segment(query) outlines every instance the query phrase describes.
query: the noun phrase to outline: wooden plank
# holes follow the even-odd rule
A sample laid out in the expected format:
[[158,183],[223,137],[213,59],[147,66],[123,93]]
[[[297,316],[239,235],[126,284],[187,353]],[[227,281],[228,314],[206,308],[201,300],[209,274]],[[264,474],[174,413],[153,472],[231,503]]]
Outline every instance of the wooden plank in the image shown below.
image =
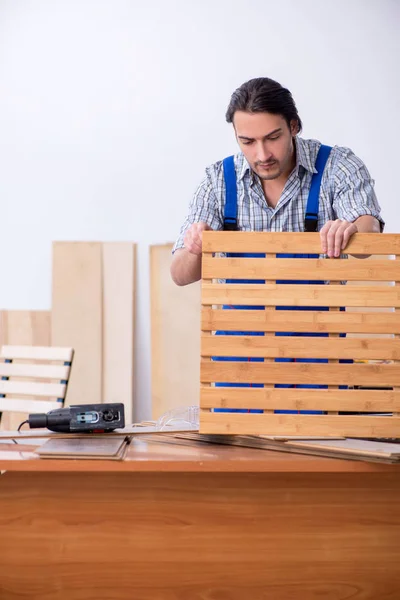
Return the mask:
[[316,363],[255,363],[234,361],[230,362],[211,362],[201,363],[200,382],[205,383],[221,382],[232,383],[288,384],[305,385],[336,385],[391,386],[400,385],[400,365],[394,364],[381,365],[375,364],[338,364]]
[[400,392],[385,390],[358,390],[275,388],[251,388],[244,390],[240,388],[217,387],[201,386],[200,391],[200,408],[267,409],[296,410],[300,411],[309,410],[329,410],[363,412],[400,412]]
[[272,306],[308,306],[312,307],[325,306],[331,307],[350,306],[375,307],[400,307],[400,288],[394,287],[378,287],[368,286],[352,287],[343,285],[333,286],[324,285],[256,284],[216,284],[202,283],[202,304],[207,305],[219,304],[236,305]]
[[127,242],[108,243],[102,244],[103,278],[103,353],[102,360],[103,366],[102,373],[103,377],[102,388],[103,402],[110,402],[123,403],[125,408],[125,418],[126,424],[132,423],[133,400],[134,394],[134,324],[135,302],[135,272],[136,250],[135,244]]
[[[19,424],[27,418],[29,413],[46,413],[51,410],[62,408],[62,403],[55,401],[29,399],[23,398],[24,399],[16,398],[0,398],[0,411],[10,411],[14,415]],[[24,416],[23,416],[19,413],[24,413]]]
[[228,310],[207,308],[203,307],[201,314],[201,329],[213,331],[220,330],[230,331],[293,332],[307,332],[358,333],[385,334],[400,333],[400,314],[393,312],[364,312],[351,313],[347,312],[333,313],[325,311],[277,311],[271,312],[260,310]]
[[[236,231],[232,232],[226,231],[205,231],[202,238],[203,252],[226,252],[249,253],[321,253],[321,242],[319,233],[302,233],[280,232],[251,232]],[[346,253],[366,255],[376,254],[387,255],[400,254],[400,237],[396,234],[358,233],[352,237],[346,249]]]
[[[47,310],[30,311],[24,310],[4,310],[0,312],[0,346],[6,345],[17,346],[50,346],[51,342],[51,313]],[[27,418],[27,413],[11,412],[7,411],[2,413],[0,424],[0,430],[15,430],[21,422]]]
[[65,384],[44,383],[20,381],[0,381],[0,394],[14,394],[29,395],[49,397],[64,398],[66,388]]
[[4,310],[0,312],[0,346],[6,345],[13,346],[50,346],[51,336],[51,332],[50,311],[44,310],[33,311],[15,310]]
[[54,242],[53,247],[52,323],[52,346],[67,346],[75,349],[74,364],[67,392],[66,405],[94,403],[102,402],[102,248],[99,242]]
[[208,356],[231,357],[290,358],[294,359],[303,358],[353,359],[400,360],[400,340],[392,338],[359,339],[355,338],[318,338],[287,336],[280,337],[223,335],[214,336],[207,336],[203,334],[201,340],[201,356]]
[[72,362],[73,348],[62,348],[46,346],[9,346],[5,345],[0,348],[0,358],[6,359],[31,360],[63,361]]
[[215,434],[272,435],[301,435],[320,436],[367,437],[397,437],[400,429],[400,418],[396,417],[317,415],[295,415],[275,414],[233,413],[229,414],[229,421],[226,413],[215,413],[204,410],[201,416],[200,433]]
[[200,284],[198,283],[183,287],[176,286],[171,279],[170,270],[172,244],[150,246],[151,308],[151,375],[152,397],[152,418],[156,419],[170,409],[184,405],[194,405],[198,403],[199,392],[200,318]]
[[222,258],[209,256],[211,257],[203,257],[202,268],[202,275],[204,279],[209,278],[282,280],[309,280],[311,271],[313,280],[335,280],[339,279],[361,281],[395,281],[400,279],[400,268],[397,262],[393,260],[363,260],[319,259],[241,258]]
[[13,377],[37,378],[67,380],[69,375],[70,367],[68,366],[54,365],[32,364],[6,363],[0,363],[0,376]]

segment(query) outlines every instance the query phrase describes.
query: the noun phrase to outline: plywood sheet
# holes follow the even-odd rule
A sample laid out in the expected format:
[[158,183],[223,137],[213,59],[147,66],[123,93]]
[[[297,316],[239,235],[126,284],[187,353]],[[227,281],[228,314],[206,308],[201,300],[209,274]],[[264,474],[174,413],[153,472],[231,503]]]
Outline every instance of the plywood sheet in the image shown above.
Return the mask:
[[52,345],[72,347],[75,351],[73,367],[67,393],[65,405],[98,403],[102,401],[102,327],[103,323],[102,306],[102,245],[98,242],[54,242],[53,247],[53,261],[51,339]]
[[170,271],[172,244],[150,246],[151,295],[151,320],[152,394],[152,415],[154,420],[165,412],[175,407],[193,405],[199,403],[200,351],[200,283],[179,287],[171,280]]
[[112,402],[123,403],[125,407],[125,420],[127,424],[132,423],[134,372],[134,324],[135,302],[135,244],[127,242],[103,243],[102,253],[103,263],[103,387],[103,402]]

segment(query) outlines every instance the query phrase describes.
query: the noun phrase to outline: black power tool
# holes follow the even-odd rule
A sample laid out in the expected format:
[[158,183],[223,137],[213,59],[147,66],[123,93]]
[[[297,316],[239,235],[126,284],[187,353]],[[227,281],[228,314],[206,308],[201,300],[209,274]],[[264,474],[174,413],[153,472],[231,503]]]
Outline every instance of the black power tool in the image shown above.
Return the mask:
[[65,408],[56,409],[46,413],[30,414],[27,421],[31,428],[47,428],[55,432],[72,433],[78,433],[87,432],[89,433],[106,432],[125,427],[124,405],[121,403],[110,403],[108,404],[99,404],[77,405]]

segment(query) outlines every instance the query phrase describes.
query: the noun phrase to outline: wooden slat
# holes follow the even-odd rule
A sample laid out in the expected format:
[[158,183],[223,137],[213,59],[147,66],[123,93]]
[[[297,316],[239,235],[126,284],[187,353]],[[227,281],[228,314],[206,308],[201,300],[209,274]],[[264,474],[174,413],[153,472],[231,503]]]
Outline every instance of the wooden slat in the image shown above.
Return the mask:
[[152,418],[157,419],[165,412],[175,407],[197,404],[199,390],[200,318],[200,284],[196,283],[185,287],[178,287],[171,279],[170,271],[173,244],[150,246],[151,308],[151,377],[152,399]]
[[357,260],[303,259],[235,258],[203,257],[202,266],[202,275],[204,279],[211,278],[282,280],[309,280],[311,271],[313,280],[338,280],[336,279],[359,281],[395,281],[400,279],[400,269],[398,263],[393,260]]
[[380,334],[400,333],[400,314],[392,312],[379,313],[363,312],[351,313],[347,312],[333,313],[325,311],[275,311],[271,314],[270,312],[261,310],[229,310],[206,308],[202,308],[201,319],[201,329],[211,331],[222,330],[231,331],[290,332],[294,331],[299,332],[365,333]]
[[210,361],[201,364],[200,382],[205,383],[221,382],[232,383],[248,383],[314,385],[339,385],[390,386],[400,385],[400,365],[394,364],[383,365],[355,364],[299,363],[274,363],[226,362]]
[[314,436],[323,436],[366,437],[397,437],[400,429],[400,418],[396,417],[375,416],[309,415],[259,414],[231,413],[227,419],[227,413],[215,413],[205,410],[201,410],[200,433],[213,434],[272,435],[310,435],[310,430]]
[[102,386],[103,402],[123,403],[125,408],[125,418],[126,424],[133,423],[134,369],[134,321],[135,299],[135,244],[127,242],[102,243],[103,281],[103,364],[102,373],[103,379]]
[[400,360],[400,340],[392,339],[322,338],[298,337],[291,336],[283,337],[220,335],[207,336],[203,335],[201,341],[201,356],[239,357],[282,358],[294,358],[357,359]]
[[60,361],[71,362],[73,354],[72,348],[68,348],[45,346],[2,346],[0,350],[0,358],[7,359],[37,360]]
[[200,390],[201,408],[258,409],[303,410],[329,410],[363,412],[400,412],[400,392],[385,390],[354,390],[316,389],[252,388],[244,390],[240,388],[217,387],[201,386]]
[[68,380],[70,368],[69,366],[50,365],[32,364],[6,363],[0,363],[0,376],[14,377],[12,376],[21,377],[42,378],[46,378],[64,380]]
[[[300,233],[281,232],[277,233],[265,232],[242,232],[204,231],[202,238],[203,252],[269,253],[321,253],[321,242],[319,233]],[[400,254],[400,237],[396,234],[377,234],[359,233],[352,237],[346,249],[346,253],[367,255],[376,254],[387,255]]]
[[66,384],[45,383],[18,381],[4,381],[0,380],[0,394],[15,394],[39,396],[60,398],[64,398],[66,388]]
[[[0,398],[0,411],[12,411],[13,415],[15,413],[46,413],[51,410],[61,408],[62,408],[62,402],[41,400],[31,400],[15,398]],[[19,416],[19,423],[26,419],[23,417]]]
[[75,349],[74,362],[66,398],[66,405],[77,404],[98,403],[102,401],[102,355],[103,349],[102,318],[102,248],[100,242],[54,242],[53,248],[52,324],[52,346],[67,346]]
[[400,288],[394,287],[372,287],[367,286],[353,287],[342,285],[335,286],[321,285],[298,285],[284,284],[280,285],[268,284],[211,284],[203,283],[202,288],[202,301],[204,305],[222,304],[233,305],[278,306],[308,306],[312,307],[327,306],[400,307]]

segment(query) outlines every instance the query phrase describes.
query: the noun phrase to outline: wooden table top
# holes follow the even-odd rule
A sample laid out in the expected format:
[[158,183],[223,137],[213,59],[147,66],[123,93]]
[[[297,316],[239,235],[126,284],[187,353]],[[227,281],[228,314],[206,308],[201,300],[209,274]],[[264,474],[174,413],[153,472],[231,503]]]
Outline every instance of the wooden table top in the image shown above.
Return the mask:
[[188,472],[221,473],[225,472],[252,473],[321,473],[325,472],[336,473],[400,473],[400,464],[395,465],[351,460],[337,459],[249,448],[218,445],[173,438],[165,436],[157,438],[153,435],[143,435],[132,439],[124,461],[79,459],[41,459],[35,452],[38,446],[36,440],[31,440],[31,444],[0,443],[0,471],[40,472]]

